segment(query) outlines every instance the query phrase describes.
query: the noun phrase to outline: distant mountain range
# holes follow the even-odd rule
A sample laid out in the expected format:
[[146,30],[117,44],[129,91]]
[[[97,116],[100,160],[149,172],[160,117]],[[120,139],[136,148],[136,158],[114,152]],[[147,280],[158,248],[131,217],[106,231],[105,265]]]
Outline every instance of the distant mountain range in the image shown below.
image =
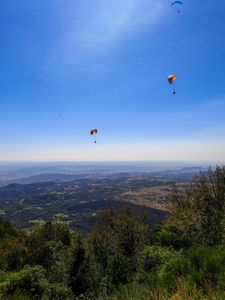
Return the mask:
[[110,176],[114,175],[118,177],[123,176],[140,176],[144,175],[149,176],[172,177],[176,178],[182,176],[183,180],[185,176],[189,179],[200,171],[204,171],[208,169],[208,165],[200,166],[183,165],[180,163],[152,163],[146,162],[136,163],[132,162],[130,163],[64,163],[57,163],[33,164],[29,163],[21,164],[0,164],[0,187],[12,183],[19,183],[23,184],[39,182],[54,181],[54,182],[61,181],[73,181],[82,176],[83,178],[98,177],[110,175]]

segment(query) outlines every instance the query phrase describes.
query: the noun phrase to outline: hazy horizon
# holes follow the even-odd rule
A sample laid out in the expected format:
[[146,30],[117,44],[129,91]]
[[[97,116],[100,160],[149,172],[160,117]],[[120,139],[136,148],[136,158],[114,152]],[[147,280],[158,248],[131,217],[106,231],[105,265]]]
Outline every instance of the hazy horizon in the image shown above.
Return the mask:
[[34,162],[28,161],[24,162],[20,161],[14,162],[0,162],[0,178],[4,178],[4,176],[12,176],[27,177],[35,175],[48,174],[68,174],[72,175],[78,174],[82,175],[83,174],[107,173],[119,173],[123,172],[132,173],[139,172],[144,173],[165,171],[169,170],[170,171],[182,170],[186,168],[191,170],[192,168],[207,169],[211,166],[213,168],[218,165],[223,165],[223,162],[189,161],[92,161],[86,162],[70,161],[52,161]]
[[142,165],[143,164],[152,164],[156,165],[165,164],[191,165],[196,164],[224,164],[225,162],[225,161],[219,161],[215,160],[210,161],[204,160],[155,160],[124,160],[103,160],[83,161],[73,160],[69,161],[65,160],[47,160],[40,161],[24,160],[14,160],[10,161],[0,161],[0,165],[15,164],[21,165],[32,164],[36,165],[47,164],[51,165],[58,164],[78,164],[85,165],[98,163],[96,164],[138,164]]

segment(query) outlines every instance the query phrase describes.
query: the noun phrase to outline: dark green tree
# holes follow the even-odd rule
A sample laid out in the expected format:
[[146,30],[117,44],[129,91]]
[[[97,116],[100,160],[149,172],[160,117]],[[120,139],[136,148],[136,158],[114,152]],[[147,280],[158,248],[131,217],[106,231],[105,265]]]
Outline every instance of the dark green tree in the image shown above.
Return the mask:
[[159,232],[159,238],[162,244],[167,246],[171,245],[177,248],[188,247],[192,245],[213,245],[220,244],[224,237],[225,229],[224,225],[225,215],[225,167],[216,167],[215,171],[209,168],[208,172],[202,173],[194,178],[194,180],[187,186],[185,190],[179,190],[179,188],[174,188],[171,198],[171,204],[170,209],[171,215],[161,228]]

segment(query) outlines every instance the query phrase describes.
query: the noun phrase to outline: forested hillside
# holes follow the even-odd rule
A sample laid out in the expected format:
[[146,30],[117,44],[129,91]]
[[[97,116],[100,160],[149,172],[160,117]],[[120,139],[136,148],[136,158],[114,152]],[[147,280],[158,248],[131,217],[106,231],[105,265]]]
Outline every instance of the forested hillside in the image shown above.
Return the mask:
[[175,184],[170,196],[170,203],[168,209],[170,213],[163,223],[153,228],[146,223],[146,214],[142,211],[133,211],[131,207],[124,205],[102,211],[98,218],[96,223],[87,234],[82,235],[68,228],[67,224],[60,221],[51,220],[28,231],[19,229],[7,221],[0,220],[0,299],[7,300],[49,299],[68,300],[76,299],[117,300],[152,300],[156,299],[185,300],[221,300],[225,298],[225,167],[218,168],[199,174],[182,192]]

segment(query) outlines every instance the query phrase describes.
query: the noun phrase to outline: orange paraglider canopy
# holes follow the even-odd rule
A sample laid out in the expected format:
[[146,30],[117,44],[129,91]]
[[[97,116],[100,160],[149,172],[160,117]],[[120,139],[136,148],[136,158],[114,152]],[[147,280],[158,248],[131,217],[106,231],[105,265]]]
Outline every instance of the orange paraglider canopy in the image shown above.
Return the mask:
[[91,135],[96,134],[98,133],[98,129],[94,128],[96,129],[91,129],[90,132]]
[[176,75],[170,75],[169,74],[168,79],[169,84],[172,84],[174,80],[175,82],[176,80]]

